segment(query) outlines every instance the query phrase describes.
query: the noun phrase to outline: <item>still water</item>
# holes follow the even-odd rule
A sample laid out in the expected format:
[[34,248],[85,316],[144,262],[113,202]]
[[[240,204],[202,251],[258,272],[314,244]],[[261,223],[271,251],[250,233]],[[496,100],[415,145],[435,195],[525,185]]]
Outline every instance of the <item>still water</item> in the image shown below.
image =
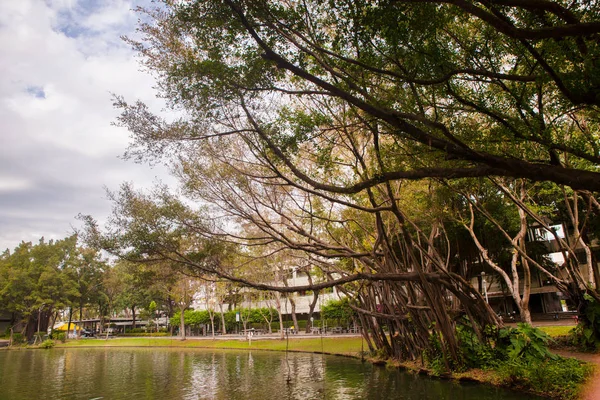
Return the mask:
[[372,365],[348,358],[310,354],[267,352],[248,352],[183,349],[67,349],[0,351],[0,399],[18,400],[23,399],[208,399],[234,400],[239,399],[266,400],[352,399],[453,400],[530,400],[534,397],[474,384],[464,384],[430,379]]

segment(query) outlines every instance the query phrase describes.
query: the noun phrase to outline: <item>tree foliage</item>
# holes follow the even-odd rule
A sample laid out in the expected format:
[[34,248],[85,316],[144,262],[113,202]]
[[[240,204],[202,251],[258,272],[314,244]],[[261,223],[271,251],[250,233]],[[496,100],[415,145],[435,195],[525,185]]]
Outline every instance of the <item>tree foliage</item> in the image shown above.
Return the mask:
[[[122,113],[118,122],[130,129],[134,141],[126,155],[141,160],[169,162],[182,183],[183,195],[207,206],[197,209],[161,188],[150,194],[137,193],[128,185],[114,196],[115,213],[107,232],[101,233],[92,219],[87,218],[89,239],[122,256],[148,261],[167,260],[192,273],[212,275],[258,289],[288,292],[336,287],[349,296],[362,324],[371,329],[374,345],[400,358],[417,358],[429,344],[431,325],[439,333],[443,351],[458,359],[454,320],[465,313],[479,337],[486,324],[502,324],[468,280],[473,273],[457,245],[461,226],[472,227],[470,238],[464,239],[479,257],[487,251],[476,245],[479,232],[505,232],[492,246],[501,257],[508,255],[515,274],[519,265],[534,264],[523,243],[527,219],[540,222],[526,200],[480,180],[487,177],[512,182],[539,182],[580,192],[565,203],[576,228],[581,225],[573,213],[580,195],[592,205],[600,185],[598,141],[599,33],[597,2],[535,1],[520,2],[418,1],[271,2],[256,0],[165,2],[164,7],[142,10],[141,41],[130,40],[146,67],[157,76],[160,93],[181,116],[172,122],[153,114],[143,103],[114,99]],[[301,253],[325,279],[302,287],[281,286],[278,271],[269,261],[283,252]],[[448,209],[467,211],[474,207],[478,214],[466,219],[448,218]],[[586,292],[585,281],[569,268],[576,292]],[[550,272],[558,286],[568,281]],[[504,280],[518,289],[518,280]],[[526,307],[526,296],[518,299]]]
[[[18,317],[13,323],[23,322],[25,331],[30,338],[38,327],[44,331],[51,322],[52,313],[78,305],[82,302],[88,302],[92,293],[90,275],[96,275],[101,264],[96,251],[79,247],[77,243],[77,235],[60,240],[45,241],[42,237],[37,244],[23,242],[11,252],[7,250],[0,259],[0,308]],[[86,269],[89,274],[83,274]]]

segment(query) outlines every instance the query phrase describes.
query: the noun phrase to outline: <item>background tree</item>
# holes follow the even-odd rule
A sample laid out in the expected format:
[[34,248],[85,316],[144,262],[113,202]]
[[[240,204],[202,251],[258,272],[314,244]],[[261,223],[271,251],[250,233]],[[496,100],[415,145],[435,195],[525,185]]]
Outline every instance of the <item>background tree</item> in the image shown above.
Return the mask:
[[201,286],[200,282],[188,276],[179,274],[174,284],[170,289],[169,294],[177,306],[180,316],[180,335],[182,341],[186,339],[185,323],[184,312],[192,303]]
[[5,252],[0,263],[0,302],[5,310],[12,313],[15,317],[14,325],[19,322],[23,322],[22,331],[29,340],[37,330],[45,331],[52,322],[54,311],[60,311],[70,304],[70,300],[79,296],[76,284],[68,273],[68,269],[76,254],[76,237],[72,236],[63,240],[46,242],[42,237],[37,245],[23,242],[12,252]]
[[140,309],[148,306],[152,300],[152,292],[151,290],[155,275],[153,270],[145,265],[129,263],[125,261],[119,261],[113,268],[119,281],[122,285],[121,290],[117,295],[116,302],[121,307],[130,311],[132,319],[132,328],[136,329],[136,322],[137,314]]

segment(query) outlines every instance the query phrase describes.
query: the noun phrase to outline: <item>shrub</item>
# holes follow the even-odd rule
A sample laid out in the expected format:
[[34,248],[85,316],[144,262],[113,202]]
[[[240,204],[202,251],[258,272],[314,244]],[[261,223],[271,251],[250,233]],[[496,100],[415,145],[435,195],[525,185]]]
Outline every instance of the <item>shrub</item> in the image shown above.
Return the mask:
[[52,348],[55,346],[55,342],[54,341],[50,339],[47,339],[41,343],[40,346],[41,348],[48,349]]
[[438,376],[443,375],[449,372],[448,367],[452,370],[454,366],[449,364],[445,358],[443,348],[443,344],[438,333],[434,330],[429,337],[429,344],[428,348],[424,353],[424,359],[427,365],[431,370],[433,375]]
[[548,349],[548,343],[551,339],[546,333],[521,322],[517,328],[501,329],[498,334],[497,348],[507,355],[508,359],[498,364],[497,371],[504,384],[510,386],[541,393],[552,398],[561,399],[573,399],[577,397],[579,387],[591,373],[593,369],[591,365],[574,359],[563,358],[551,353]]
[[330,300],[325,303],[321,308],[321,318],[328,320],[334,320],[336,325],[342,324],[343,325],[347,325],[352,319],[356,317],[356,312],[351,308],[349,302],[351,301],[347,298],[344,298],[340,300]]
[[571,358],[558,357],[555,359],[548,359],[543,361],[511,360],[501,364],[496,371],[506,386],[516,387],[541,393],[556,399],[577,399],[579,387],[592,372],[594,368],[590,365]]
[[509,360],[513,361],[523,359],[527,361],[539,361],[547,359],[555,359],[557,356],[550,352],[548,348],[548,343],[551,339],[549,335],[544,332],[525,323],[519,323],[516,328],[506,328],[499,330],[498,335],[497,348],[508,356]]
[[12,338],[12,344],[21,344],[25,342],[25,338],[23,334],[21,333],[13,333]]
[[578,348],[583,351],[590,351],[592,352],[598,350],[598,340],[594,331],[593,327],[587,326],[584,322],[580,322],[570,333],[568,337],[570,344]]
[[586,293],[584,296],[584,301],[580,316],[578,325],[571,332],[572,343],[584,351],[597,351],[600,347],[600,304],[593,297]]
[[498,335],[495,327],[489,327],[485,329],[483,342],[478,338],[474,330],[469,324],[457,326],[456,332],[461,354],[462,366],[468,368],[487,368],[494,367],[500,361],[506,358],[502,353],[499,348],[494,348],[491,343],[490,338]]
[[52,339],[62,341],[60,342],[65,343],[67,337],[65,332],[62,332],[56,331],[52,333]]

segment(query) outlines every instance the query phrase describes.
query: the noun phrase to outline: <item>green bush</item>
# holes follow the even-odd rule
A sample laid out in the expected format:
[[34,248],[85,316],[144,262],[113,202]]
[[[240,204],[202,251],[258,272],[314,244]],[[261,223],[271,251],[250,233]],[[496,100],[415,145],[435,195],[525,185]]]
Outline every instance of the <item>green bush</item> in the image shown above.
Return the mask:
[[525,323],[519,323],[516,328],[503,328],[498,333],[497,349],[508,356],[509,360],[513,361],[523,359],[526,361],[540,361],[548,359],[555,359],[557,356],[550,352],[548,348],[548,343],[552,338],[544,332]]
[[62,341],[60,342],[65,343],[67,337],[65,332],[57,331],[56,331],[52,333],[52,339]]
[[575,399],[578,395],[578,388],[591,373],[593,368],[589,364],[573,359],[563,358],[551,353],[548,349],[548,344],[551,339],[545,332],[520,322],[517,328],[508,328],[498,331],[497,349],[507,356],[506,360],[498,363],[496,370],[501,378],[505,385],[541,393],[552,398],[561,399]]
[[48,349],[52,348],[55,346],[55,342],[54,341],[50,339],[47,339],[41,343],[40,346],[41,348]]
[[568,337],[568,343],[578,348],[583,351],[597,351],[599,343],[593,328],[594,327],[588,326],[583,322],[580,322],[570,333]]
[[573,344],[584,351],[597,351],[600,347],[600,304],[591,296],[586,293],[584,296],[584,301],[580,316],[579,317],[579,322],[575,329],[572,330],[570,336]]
[[332,320],[337,325],[348,325],[352,319],[356,318],[356,312],[350,307],[348,298],[344,298],[340,300],[331,300],[327,301],[325,305],[322,306],[321,311],[321,315],[322,319],[328,320]]
[[23,334],[21,333],[13,333],[12,338],[12,344],[21,344],[25,342],[25,338]]
[[464,320],[462,325],[458,326],[456,331],[460,352],[460,359],[458,363],[445,359],[443,355],[444,343],[439,333],[432,329],[428,348],[423,355],[427,366],[433,375],[442,375],[448,372],[448,368],[452,371],[458,371],[467,368],[483,368],[495,371],[502,384],[509,387],[538,393],[556,399],[576,399],[582,384],[593,373],[593,366],[575,359],[567,359],[551,353],[547,346],[551,339],[545,332],[522,323],[515,328],[506,328],[498,330],[493,327],[486,328],[483,333],[483,340],[480,340],[468,323]]
[[448,369],[455,370],[454,365],[449,364],[444,355],[443,344],[438,333],[434,329],[429,337],[429,345],[427,349],[424,353],[424,360],[427,366],[431,371],[434,376],[438,376],[446,374],[450,372]]
[[524,359],[516,360],[511,360],[501,364],[497,369],[498,373],[505,385],[545,394],[545,395],[555,399],[577,399],[579,387],[592,372],[593,366],[571,358],[558,357],[555,359],[547,359],[543,361],[528,361]]
[[472,327],[468,324],[457,326],[456,333],[460,350],[460,354],[462,362],[462,367],[467,368],[493,368],[500,361],[506,358],[499,347],[493,347],[491,339],[497,335],[496,327],[489,327],[485,330],[483,343],[478,337]]

